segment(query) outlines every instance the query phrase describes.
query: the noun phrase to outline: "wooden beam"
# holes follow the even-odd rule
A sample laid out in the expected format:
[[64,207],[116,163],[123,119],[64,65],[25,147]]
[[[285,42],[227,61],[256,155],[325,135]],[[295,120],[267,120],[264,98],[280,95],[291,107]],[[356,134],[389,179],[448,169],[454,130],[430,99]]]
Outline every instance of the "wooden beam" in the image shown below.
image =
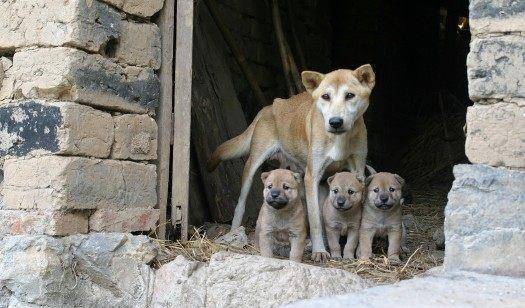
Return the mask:
[[175,92],[174,96],[175,100],[173,126],[173,149],[172,172],[172,192],[171,196],[172,204],[172,220],[176,219],[176,208],[180,208],[182,213],[182,229],[181,240],[186,241],[188,237],[188,213],[189,189],[190,143],[192,76],[192,57],[193,35],[193,0],[177,0],[175,59]]
[[162,64],[159,73],[161,85],[161,102],[158,111],[157,121],[158,125],[157,171],[157,193],[158,207],[160,214],[156,236],[160,239],[166,239],[167,212],[170,150],[172,125],[173,95],[173,51],[175,12],[174,0],[165,0],[164,7],[159,18],[159,26],[162,38]]

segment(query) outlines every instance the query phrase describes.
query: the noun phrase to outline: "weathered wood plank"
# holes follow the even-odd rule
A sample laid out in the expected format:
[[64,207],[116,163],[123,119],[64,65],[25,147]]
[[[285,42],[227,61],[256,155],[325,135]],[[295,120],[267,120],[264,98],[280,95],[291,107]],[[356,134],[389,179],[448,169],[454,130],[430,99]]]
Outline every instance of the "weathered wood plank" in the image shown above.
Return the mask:
[[159,21],[159,27],[161,31],[162,41],[162,63],[159,73],[161,84],[161,100],[157,115],[158,130],[157,165],[157,193],[158,207],[160,211],[157,233],[158,239],[166,239],[167,210],[169,177],[169,168],[172,122],[173,98],[173,51],[175,12],[175,5],[174,0],[165,0],[164,7],[160,14]]
[[171,195],[172,205],[172,221],[176,216],[176,209],[180,207],[182,214],[182,229],[181,240],[187,240],[188,234],[189,179],[191,106],[192,80],[192,61],[193,39],[193,0],[177,0],[177,4],[175,58],[175,91],[173,142],[172,179],[172,191]]

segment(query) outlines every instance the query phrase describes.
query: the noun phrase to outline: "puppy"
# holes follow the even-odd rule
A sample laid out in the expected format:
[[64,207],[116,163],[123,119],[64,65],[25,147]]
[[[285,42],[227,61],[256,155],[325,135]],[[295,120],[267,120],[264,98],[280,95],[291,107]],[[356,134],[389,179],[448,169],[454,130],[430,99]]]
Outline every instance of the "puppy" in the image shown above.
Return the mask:
[[365,260],[369,259],[372,255],[372,243],[375,236],[388,236],[388,258],[393,263],[400,263],[399,255],[401,247],[402,235],[402,216],[401,201],[403,196],[402,192],[405,182],[399,175],[385,172],[380,172],[368,177],[365,182],[367,196],[364,204],[360,229],[359,234],[359,258]]
[[305,242],[307,234],[307,222],[306,211],[300,196],[301,182],[301,175],[285,169],[279,169],[269,172],[262,173],[261,178],[265,187],[263,193],[264,201],[260,211],[256,225],[256,244],[260,250],[262,256],[273,257],[273,245],[276,240],[284,240],[290,242],[290,260],[301,262],[305,246]]
[[328,178],[327,182],[330,188],[329,196],[326,199],[323,206],[323,218],[329,246],[331,258],[336,259],[341,259],[341,248],[339,244],[339,240],[341,236],[347,236],[347,241],[344,247],[343,259],[353,259],[358,242],[358,237],[361,218],[363,195],[364,185],[359,181],[354,173],[346,172],[340,172]]

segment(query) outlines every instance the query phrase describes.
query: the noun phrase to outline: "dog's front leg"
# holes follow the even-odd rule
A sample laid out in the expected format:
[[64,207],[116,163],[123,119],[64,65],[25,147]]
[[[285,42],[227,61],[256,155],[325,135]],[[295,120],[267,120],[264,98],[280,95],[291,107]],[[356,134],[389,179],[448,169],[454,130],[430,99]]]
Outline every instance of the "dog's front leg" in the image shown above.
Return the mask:
[[305,182],[307,205],[307,209],[310,228],[310,235],[312,242],[312,260],[317,262],[324,261],[328,261],[329,255],[325,248],[323,238],[323,231],[322,227],[318,196],[319,184],[323,169],[322,167],[324,162],[314,164],[310,162],[307,167],[305,178]]
[[371,229],[361,228],[359,231],[359,259],[364,260],[369,260],[372,256],[372,246],[373,240],[375,233],[375,229]]
[[302,257],[303,255],[306,242],[306,233],[305,231],[301,233],[290,233],[290,245],[291,247],[289,259],[293,261],[300,262],[302,261]]
[[366,154],[354,154],[347,160],[348,169],[352,172],[356,173],[358,177],[359,178],[363,180],[365,179],[366,158]]
[[330,252],[331,258],[335,260],[337,260],[341,259],[341,248],[339,242],[340,236],[340,232],[337,230],[332,229],[327,227],[326,230]]
[[273,248],[272,244],[273,240],[271,231],[269,230],[261,230],[261,232],[259,236],[259,242],[260,252],[262,256],[271,258],[272,256],[273,258]]
[[397,229],[393,229],[388,232],[388,258],[391,262],[395,264],[400,263],[399,253],[401,241],[401,230]]
[[343,258],[346,259],[354,259],[355,251],[358,243],[359,237],[358,239],[359,235],[358,228],[352,228],[350,225],[349,230],[347,236],[347,241],[344,248]]

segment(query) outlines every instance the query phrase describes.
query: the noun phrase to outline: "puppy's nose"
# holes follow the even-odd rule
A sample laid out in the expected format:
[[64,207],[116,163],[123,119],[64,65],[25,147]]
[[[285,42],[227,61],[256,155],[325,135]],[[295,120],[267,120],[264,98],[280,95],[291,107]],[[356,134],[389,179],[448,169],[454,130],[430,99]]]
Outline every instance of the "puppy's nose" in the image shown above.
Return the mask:
[[336,200],[338,206],[344,206],[344,205],[346,201],[344,197],[338,197]]
[[389,197],[387,194],[381,194],[379,197],[380,201],[384,203],[388,201]]
[[279,197],[280,193],[280,191],[276,190],[272,190],[271,189],[270,194],[272,198],[276,198]]
[[341,127],[343,124],[343,119],[340,117],[333,117],[329,119],[329,125],[333,128],[337,129]]

